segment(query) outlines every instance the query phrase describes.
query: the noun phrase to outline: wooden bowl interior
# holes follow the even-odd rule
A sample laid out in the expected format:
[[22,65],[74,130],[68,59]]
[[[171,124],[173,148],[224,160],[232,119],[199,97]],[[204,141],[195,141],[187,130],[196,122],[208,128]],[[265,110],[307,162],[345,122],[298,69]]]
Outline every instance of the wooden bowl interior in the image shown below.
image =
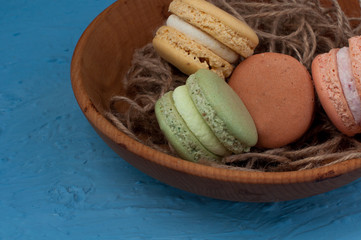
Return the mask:
[[[167,5],[169,4],[170,0],[143,1],[133,0],[131,4],[129,1],[120,1],[115,3],[104,12],[101,19],[95,19],[92,24],[98,27],[89,27],[90,31],[86,34],[90,36],[84,41],[81,74],[83,78],[86,91],[97,110],[103,113],[109,109],[109,100],[112,96],[123,92],[122,80],[130,65],[134,50],[141,47],[150,42],[156,29],[163,23],[168,15]],[[116,7],[120,5],[121,3],[122,7]]]

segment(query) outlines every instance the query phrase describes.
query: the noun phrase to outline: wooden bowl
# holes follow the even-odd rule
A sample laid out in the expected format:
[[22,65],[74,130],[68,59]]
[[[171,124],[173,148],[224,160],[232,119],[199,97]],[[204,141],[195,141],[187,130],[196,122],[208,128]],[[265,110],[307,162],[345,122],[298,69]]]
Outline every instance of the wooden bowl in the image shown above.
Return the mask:
[[[171,0],[118,0],[95,18],[82,35],[75,49],[71,66],[71,80],[75,96],[81,109],[93,127],[108,145],[122,158],[141,171],[165,183],[180,189],[201,195],[223,200],[262,202],[290,200],[303,198],[325,192],[342,186],[356,179],[361,176],[361,159],[355,159],[329,166],[315,169],[292,172],[251,172],[211,167],[179,159],[157,151],[137,142],[120,131],[104,117],[104,112],[109,109],[108,102],[111,96],[122,92],[121,80],[129,68],[134,49],[141,47],[150,42],[156,29],[162,24],[168,15],[168,5]],[[358,1],[345,0],[340,2],[345,11],[354,15],[360,13]]]

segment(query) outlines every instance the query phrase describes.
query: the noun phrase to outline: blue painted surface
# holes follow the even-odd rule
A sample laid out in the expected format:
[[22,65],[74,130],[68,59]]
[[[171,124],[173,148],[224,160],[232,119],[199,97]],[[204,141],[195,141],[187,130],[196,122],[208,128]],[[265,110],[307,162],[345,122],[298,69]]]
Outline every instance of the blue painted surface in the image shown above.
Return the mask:
[[74,48],[81,34],[93,18],[114,1],[108,0],[0,0],[0,236],[0,240],[37,239],[189,239],[361,239],[361,179],[341,188],[324,194],[301,200],[277,203],[238,203],[216,200],[187,193],[158,182],[135,169],[120,158],[98,137],[81,112],[73,95],[70,82],[70,62]]

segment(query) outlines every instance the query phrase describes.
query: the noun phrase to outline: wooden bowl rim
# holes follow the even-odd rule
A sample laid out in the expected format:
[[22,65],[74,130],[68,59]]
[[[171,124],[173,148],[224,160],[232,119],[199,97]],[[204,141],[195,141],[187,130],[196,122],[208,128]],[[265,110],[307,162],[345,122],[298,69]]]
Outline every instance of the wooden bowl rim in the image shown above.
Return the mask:
[[86,39],[90,36],[96,26],[96,23],[102,19],[108,12],[126,2],[126,0],[118,0],[103,11],[90,23],[81,36],[75,48],[71,63],[71,82],[74,94],[83,113],[87,118],[89,122],[107,137],[116,143],[126,151],[129,151],[147,160],[173,170],[205,178],[236,183],[259,184],[280,184],[297,183],[319,181],[327,178],[327,176],[334,177],[353,171],[361,167],[361,159],[353,159],[327,166],[311,169],[297,171],[279,172],[256,172],[214,167],[188,161],[165,154],[140,143],[125,134],[119,130],[98,111],[87,94],[82,75],[80,70],[75,67],[80,65]]

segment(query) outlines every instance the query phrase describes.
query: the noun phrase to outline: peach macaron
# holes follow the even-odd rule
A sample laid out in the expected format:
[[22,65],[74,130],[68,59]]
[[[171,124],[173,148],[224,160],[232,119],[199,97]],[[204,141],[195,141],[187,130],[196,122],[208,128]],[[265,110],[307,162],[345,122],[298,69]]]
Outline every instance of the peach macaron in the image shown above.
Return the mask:
[[361,74],[361,36],[357,36],[349,39],[349,47],[331,49],[328,53],[318,55],[312,62],[312,74],[316,90],[320,101],[326,113],[331,121],[338,130],[348,136],[353,136],[361,132]]
[[241,98],[255,122],[258,134],[258,141],[257,146],[264,148],[275,148],[284,146],[297,140],[306,132],[312,123],[315,104],[315,98],[314,87],[309,73],[305,67],[299,61],[292,57],[284,54],[267,52],[254,55],[241,62],[235,69],[229,81],[229,85]]

